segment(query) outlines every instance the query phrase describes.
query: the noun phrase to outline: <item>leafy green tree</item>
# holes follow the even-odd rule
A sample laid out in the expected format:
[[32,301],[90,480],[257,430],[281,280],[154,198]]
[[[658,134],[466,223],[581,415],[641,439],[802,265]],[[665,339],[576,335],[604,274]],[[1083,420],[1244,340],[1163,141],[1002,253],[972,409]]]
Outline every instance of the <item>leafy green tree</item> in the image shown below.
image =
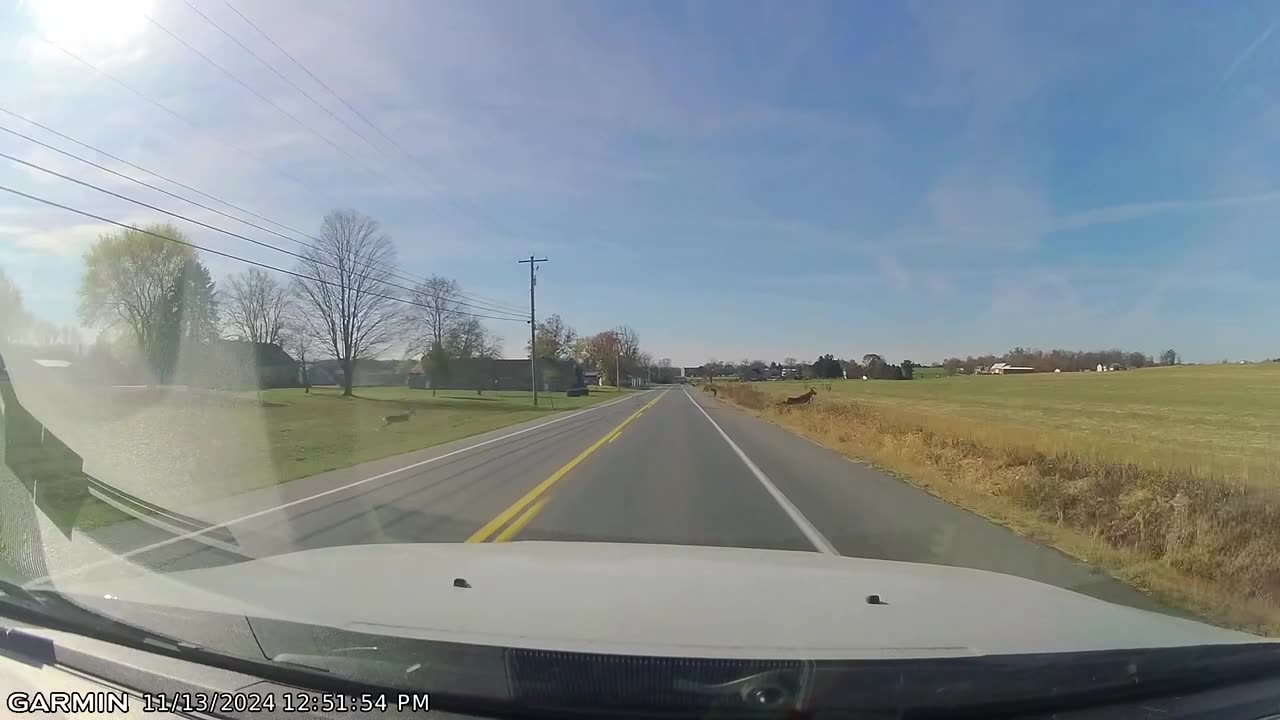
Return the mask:
[[423,365],[428,374],[433,396],[441,385],[447,383],[449,379],[449,373],[450,355],[442,343],[434,343],[429,354],[423,356]]
[[86,268],[80,289],[80,318],[86,325],[122,328],[133,341],[161,380],[167,380],[174,367],[179,347],[184,340],[206,341],[216,337],[217,305],[214,283],[193,249],[173,241],[186,241],[184,234],[172,224],[155,224],[140,230],[135,228],[102,235],[84,256]]
[[835,359],[832,354],[826,354],[819,357],[813,365],[814,374],[819,378],[829,379],[842,377],[843,373],[843,369],[839,360]]
[[882,357],[877,354],[869,353],[863,356],[863,362],[865,366],[865,375],[872,379],[890,379],[888,367]]
[[172,379],[181,351],[196,344],[208,343],[217,338],[217,306],[215,285],[207,268],[195,258],[188,258],[181,265],[172,281],[164,302],[159,307],[157,329],[148,352],[149,361],[160,380]]

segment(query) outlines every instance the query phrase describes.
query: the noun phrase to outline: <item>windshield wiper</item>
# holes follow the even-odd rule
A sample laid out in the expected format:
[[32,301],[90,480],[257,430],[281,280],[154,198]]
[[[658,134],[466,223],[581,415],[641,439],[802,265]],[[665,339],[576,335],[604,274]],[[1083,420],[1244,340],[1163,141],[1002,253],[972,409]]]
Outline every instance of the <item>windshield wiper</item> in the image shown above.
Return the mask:
[[138,643],[151,648],[159,647],[172,652],[201,648],[197,644],[177,639],[117,620],[85,608],[67,599],[57,592],[46,590],[28,590],[16,584],[0,580],[0,617],[8,614],[17,615],[22,619],[61,630],[98,637],[102,639],[123,644]]
[[0,592],[12,600],[15,600],[27,604],[43,606],[43,603],[37,595],[18,584],[3,580],[0,580]]

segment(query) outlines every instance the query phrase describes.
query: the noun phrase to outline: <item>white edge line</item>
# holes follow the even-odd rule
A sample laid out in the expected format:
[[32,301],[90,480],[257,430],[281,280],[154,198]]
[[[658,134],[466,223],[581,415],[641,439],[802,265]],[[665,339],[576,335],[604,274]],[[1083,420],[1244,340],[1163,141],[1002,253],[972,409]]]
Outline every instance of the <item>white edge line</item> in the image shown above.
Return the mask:
[[197,537],[221,528],[237,524],[337,493],[402,472],[420,467],[463,453],[555,424],[590,412],[608,407],[647,393],[638,393],[590,407],[526,428],[414,463],[351,482],[347,484],[216,524],[87,564],[56,575],[46,575],[23,584],[23,588],[30,588],[50,580],[61,579],[116,562],[179,542]]
[[794,505],[711,417],[701,405],[695,401],[690,393],[686,390],[686,397],[702,414],[743,462],[800,530],[819,552],[834,555],[839,555],[838,551],[804,515]]

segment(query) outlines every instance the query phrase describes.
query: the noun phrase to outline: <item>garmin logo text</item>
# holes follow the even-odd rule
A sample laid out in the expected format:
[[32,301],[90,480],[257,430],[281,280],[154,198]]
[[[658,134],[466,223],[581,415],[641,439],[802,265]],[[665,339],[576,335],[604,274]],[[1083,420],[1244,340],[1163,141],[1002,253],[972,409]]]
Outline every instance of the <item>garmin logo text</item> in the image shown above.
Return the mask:
[[129,709],[129,695],[122,691],[104,691],[82,692],[51,691],[30,693],[14,692],[8,694],[5,700],[5,708],[9,713],[127,713]]

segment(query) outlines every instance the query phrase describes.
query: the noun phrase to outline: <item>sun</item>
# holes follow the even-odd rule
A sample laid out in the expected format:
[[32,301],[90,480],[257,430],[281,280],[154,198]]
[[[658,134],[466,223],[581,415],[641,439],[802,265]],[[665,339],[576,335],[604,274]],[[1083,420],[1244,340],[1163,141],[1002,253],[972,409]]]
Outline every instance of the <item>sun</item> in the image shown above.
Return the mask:
[[40,35],[69,50],[79,53],[92,50],[118,47],[133,41],[142,33],[147,22],[145,16],[153,4],[153,0],[24,0],[22,7],[32,19],[35,29]]

